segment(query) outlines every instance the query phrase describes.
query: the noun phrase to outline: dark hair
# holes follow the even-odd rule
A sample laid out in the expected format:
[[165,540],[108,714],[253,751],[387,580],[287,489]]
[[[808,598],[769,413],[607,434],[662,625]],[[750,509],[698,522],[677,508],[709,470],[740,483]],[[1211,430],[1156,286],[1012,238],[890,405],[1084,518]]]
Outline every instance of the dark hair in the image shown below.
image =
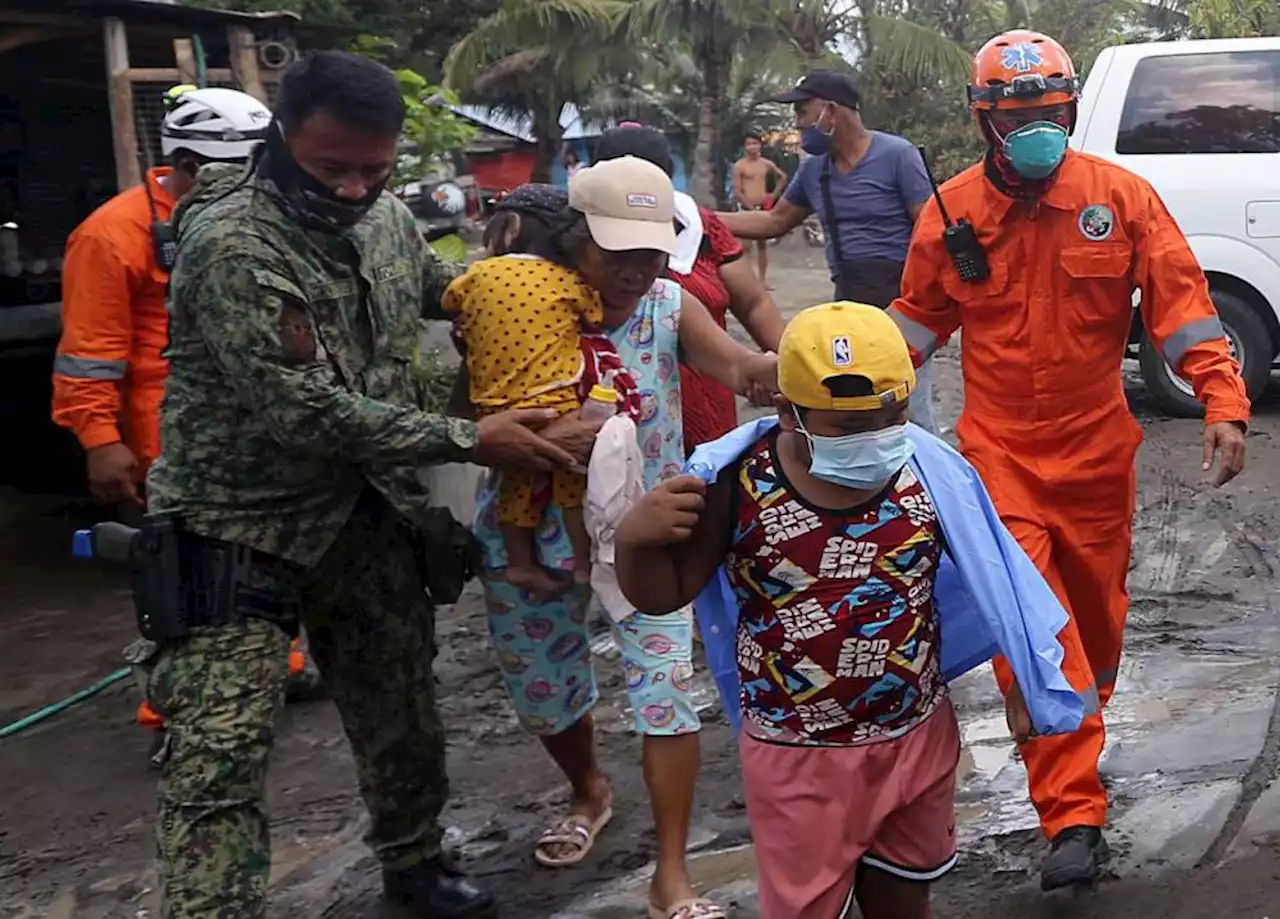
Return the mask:
[[188,163],[194,163],[198,168],[214,161],[209,158],[185,148],[178,148],[173,151],[168,158],[168,164],[174,171],[183,171]]
[[825,386],[834,398],[852,398],[869,396],[874,394],[874,387],[869,378],[859,374],[844,374],[826,378],[823,382]]
[[[564,189],[541,183],[527,183],[512,191],[498,201],[483,234],[483,244],[497,255],[517,253],[522,254],[535,254],[546,258],[553,229],[561,221],[568,204],[568,194]],[[517,228],[515,236],[501,253],[495,250],[493,244],[504,237],[513,226]]]
[[313,115],[324,112],[343,124],[382,136],[399,135],[403,127],[406,111],[403,93],[395,75],[383,65],[359,55],[338,51],[320,51],[291,66],[283,75],[274,113],[286,132],[292,132]]
[[[548,215],[519,210],[498,211],[490,219],[483,233],[483,243],[494,255],[525,254],[534,255],[573,270],[578,270],[577,255],[592,238],[584,214],[566,206],[559,214]],[[520,223],[517,235],[501,252],[493,248],[492,243],[502,238],[516,220]]]
[[[874,395],[874,386],[867,376],[856,374],[843,374],[829,377],[823,380],[823,384],[834,398],[854,398]],[[804,407],[797,406],[793,407],[802,422],[807,418],[809,409]]]
[[551,222],[545,251],[539,254],[548,259],[573,270],[578,270],[577,256],[586,245],[593,241],[586,218],[582,212],[566,207],[564,211]]
[[753,140],[759,143],[763,144],[763,140],[760,134],[749,132],[744,135],[743,142]]
[[[489,219],[482,236],[483,245],[496,255],[519,254],[531,254],[550,259],[553,249],[552,237],[554,232],[552,222],[542,215],[523,211],[507,210],[497,212]],[[492,245],[504,237],[512,226],[519,226],[516,234],[509,244],[499,252]]]
[[649,162],[659,167],[670,177],[674,175],[674,159],[669,141],[659,130],[646,127],[620,127],[607,130],[600,137],[595,148],[595,162],[615,159],[630,155]]

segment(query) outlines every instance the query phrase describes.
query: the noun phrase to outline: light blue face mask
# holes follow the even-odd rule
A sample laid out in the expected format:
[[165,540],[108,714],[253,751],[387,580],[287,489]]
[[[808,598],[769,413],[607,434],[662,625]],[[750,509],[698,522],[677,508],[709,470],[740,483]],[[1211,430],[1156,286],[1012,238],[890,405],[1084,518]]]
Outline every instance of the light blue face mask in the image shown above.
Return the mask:
[[797,419],[797,429],[809,442],[811,457],[809,472],[816,478],[843,487],[859,490],[870,490],[883,485],[903,467],[914,453],[914,447],[908,439],[906,425],[897,425],[871,432],[832,437],[819,436],[809,433]]
[[1014,169],[1022,176],[1031,180],[1043,180],[1056,170],[1064,158],[1068,143],[1068,132],[1058,124],[1041,120],[1025,125],[1009,133],[1003,140],[1004,151]]

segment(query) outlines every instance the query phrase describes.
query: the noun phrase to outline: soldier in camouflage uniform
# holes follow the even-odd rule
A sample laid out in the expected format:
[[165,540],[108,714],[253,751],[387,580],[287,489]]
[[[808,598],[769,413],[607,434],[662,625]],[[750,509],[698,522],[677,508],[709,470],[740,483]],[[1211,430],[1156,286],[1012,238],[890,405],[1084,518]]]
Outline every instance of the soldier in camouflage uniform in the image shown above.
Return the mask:
[[446,798],[445,736],[435,705],[433,613],[425,587],[423,528],[433,519],[416,470],[425,465],[461,461],[509,467],[568,465],[574,457],[525,426],[547,420],[544,412],[513,412],[474,423],[421,411],[413,368],[421,317],[436,315],[444,288],[456,272],[432,255],[405,207],[382,189],[394,164],[405,106],[392,73],[362,58],[327,51],[297,65],[285,77],[268,141],[246,174],[206,169],[196,190],[174,214],[181,244],[171,284],[170,378],[162,413],[163,452],[147,479],[151,512],[177,514],[187,542],[253,550],[243,589],[243,615],[163,643],[150,678],[151,696],[168,715],[171,746],[159,792],[158,831],[164,919],[259,919],[264,915],[270,860],[264,781],[286,674],[292,609],[301,611],[315,659],[330,686],[356,759],[360,789],[372,816],[367,841],[379,858],[387,897],[435,919],[493,915],[493,901],[442,860],[439,815]]

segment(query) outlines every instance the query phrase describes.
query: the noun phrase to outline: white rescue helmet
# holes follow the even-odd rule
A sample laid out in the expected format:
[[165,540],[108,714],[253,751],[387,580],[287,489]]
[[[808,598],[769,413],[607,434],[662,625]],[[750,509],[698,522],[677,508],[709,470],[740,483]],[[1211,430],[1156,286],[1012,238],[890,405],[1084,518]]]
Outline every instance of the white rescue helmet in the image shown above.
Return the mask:
[[198,156],[214,161],[247,161],[255,147],[266,139],[267,129],[272,120],[272,112],[254,97],[239,91],[223,88],[208,88],[184,91],[173,100],[161,126],[161,150],[166,159],[179,150],[186,150]]

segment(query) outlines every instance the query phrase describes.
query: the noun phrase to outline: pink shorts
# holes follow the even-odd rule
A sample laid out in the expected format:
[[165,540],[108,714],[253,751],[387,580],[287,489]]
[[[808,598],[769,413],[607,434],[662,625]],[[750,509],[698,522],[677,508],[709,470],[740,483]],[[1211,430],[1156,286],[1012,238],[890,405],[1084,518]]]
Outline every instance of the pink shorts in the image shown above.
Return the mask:
[[747,806],[758,865],[761,919],[838,919],[851,903],[858,863],[910,880],[928,883],[946,874],[956,863],[954,813],[956,772],[960,750],[958,724],[948,701],[923,723],[899,739],[852,747],[826,747],[771,744],[742,733],[740,743]]

